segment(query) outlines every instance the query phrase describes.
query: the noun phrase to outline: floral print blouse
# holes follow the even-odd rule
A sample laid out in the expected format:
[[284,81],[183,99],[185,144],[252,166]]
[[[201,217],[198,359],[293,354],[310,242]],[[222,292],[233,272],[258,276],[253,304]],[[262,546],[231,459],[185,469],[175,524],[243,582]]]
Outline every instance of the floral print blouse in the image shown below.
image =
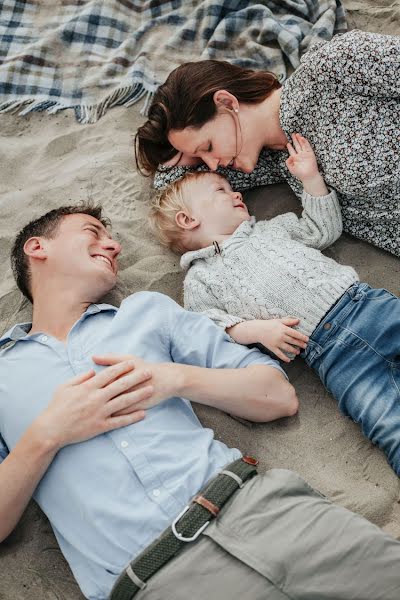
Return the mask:
[[[281,127],[289,139],[294,132],[299,132],[309,140],[315,151],[320,168],[328,185],[337,191],[343,215],[344,230],[354,236],[400,256],[400,37],[357,31],[334,36],[331,41],[314,44],[303,57],[300,65],[283,85],[280,112]],[[289,173],[285,163],[288,155],[285,151],[272,151],[264,150],[254,171],[248,174],[230,169],[220,169],[228,178],[234,188],[242,190],[286,180],[300,198],[302,189],[301,183]],[[154,185],[159,188],[180,177],[191,168],[186,167],[160,168],[156,175]],[[208,170],[204,165],[200,169]]]

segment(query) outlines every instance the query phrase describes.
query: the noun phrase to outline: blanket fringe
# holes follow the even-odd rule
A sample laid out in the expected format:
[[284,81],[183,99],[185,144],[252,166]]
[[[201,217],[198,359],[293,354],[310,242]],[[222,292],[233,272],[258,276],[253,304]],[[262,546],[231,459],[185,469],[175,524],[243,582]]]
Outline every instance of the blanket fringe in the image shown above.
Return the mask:
[[134,104],[145,97],[145,102],[143,107],[140,112],[145,115],[149,107],[157,86],[153,85],[150,90],[144,84],[136,82],[130,85],[119,88],[115,90],[107,97],[97,104],[93,105],[75,105],[49,100],[26,100],[28,99],[0,103],[0,113],[17,113],[22,116],[24,116],[32,112],[46,111],[50,114],[54,114],[62,110],[69,109],[73,109],[76,117],[79,122],[83,124],[94,123],[102,117],[108,109],[114,106],[121,105],[128,107]]

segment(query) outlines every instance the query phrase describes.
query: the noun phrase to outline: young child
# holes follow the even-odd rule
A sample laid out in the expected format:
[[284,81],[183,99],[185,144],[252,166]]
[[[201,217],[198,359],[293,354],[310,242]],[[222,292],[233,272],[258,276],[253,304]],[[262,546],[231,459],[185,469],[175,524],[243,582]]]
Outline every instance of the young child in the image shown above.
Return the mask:
[[303,212],[300,219],[293,213],[282,214],[268,221],[257,221],[249,215],[240,193],[232,191],[228,182],[216,173],[193,173],[174,183],[156,199],[152,208],[151,222],[161,242],[182,255],[181,266],[187,271],[184,284],[184,308],[206,314],[218,324],[237,342],[243,344],[261,344],[287,363],[299,353],[319,375],[323,383],[336,399],[342,412],[361,424],[363,432],[371,441],[383,449],[396,473],[400,475],[400,299],[384,289],[374,289],[359,280],[353,267],[340,265],[320,252],[341,236],[342,226],[340,208],[335,192],[328,190],[318,168],[313,149],[304,137],[294,133],[293,144],[288,144],[288,170],[303,183]]

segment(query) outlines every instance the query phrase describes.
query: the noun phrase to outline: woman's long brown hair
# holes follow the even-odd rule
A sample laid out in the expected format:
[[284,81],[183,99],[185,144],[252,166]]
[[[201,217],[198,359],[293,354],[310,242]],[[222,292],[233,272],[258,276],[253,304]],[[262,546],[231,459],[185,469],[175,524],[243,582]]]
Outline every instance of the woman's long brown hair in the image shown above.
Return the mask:
[[181,130],[187,127],[200,127],[215,116],[217,109],[213,97],[217,90],[226,90],[235,96],[239,102],[254,104],[260,103],[275,89],[282,87],[273,73],[265,71],[258,72],[223,61],[211,60],[203,61],[185,63],[171,72],[164,84],[160,86],[154,96],[148,112],[148,119],[138,130],[135,137],[135,154],[136,164],[140,172],[145,175],[153,175],[159,164],[168,161],[175,155],[176,151],[168,140],[168,135],[171,130]]

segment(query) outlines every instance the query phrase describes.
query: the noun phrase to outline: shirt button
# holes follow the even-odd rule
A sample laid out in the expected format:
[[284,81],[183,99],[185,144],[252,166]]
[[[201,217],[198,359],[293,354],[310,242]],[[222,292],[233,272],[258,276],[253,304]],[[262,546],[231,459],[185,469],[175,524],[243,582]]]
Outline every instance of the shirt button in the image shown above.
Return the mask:
[[329,330],[332,326],[331,323],[325,323],[323,327],[324,327],[325,330]]
[[40,341],[42,342],[46,342],[48,341],[48,337],[46,335],[42,335],[41,337],[40,335]]
[[154,489],[153,492],[152,492],[155,497],[161,496],[160,495],[161,493],[159,489]]
[[122,448],[126,448],[130,445],[129,444],[128,442],[124,440],[124,441],[121,442],[121,446]]

